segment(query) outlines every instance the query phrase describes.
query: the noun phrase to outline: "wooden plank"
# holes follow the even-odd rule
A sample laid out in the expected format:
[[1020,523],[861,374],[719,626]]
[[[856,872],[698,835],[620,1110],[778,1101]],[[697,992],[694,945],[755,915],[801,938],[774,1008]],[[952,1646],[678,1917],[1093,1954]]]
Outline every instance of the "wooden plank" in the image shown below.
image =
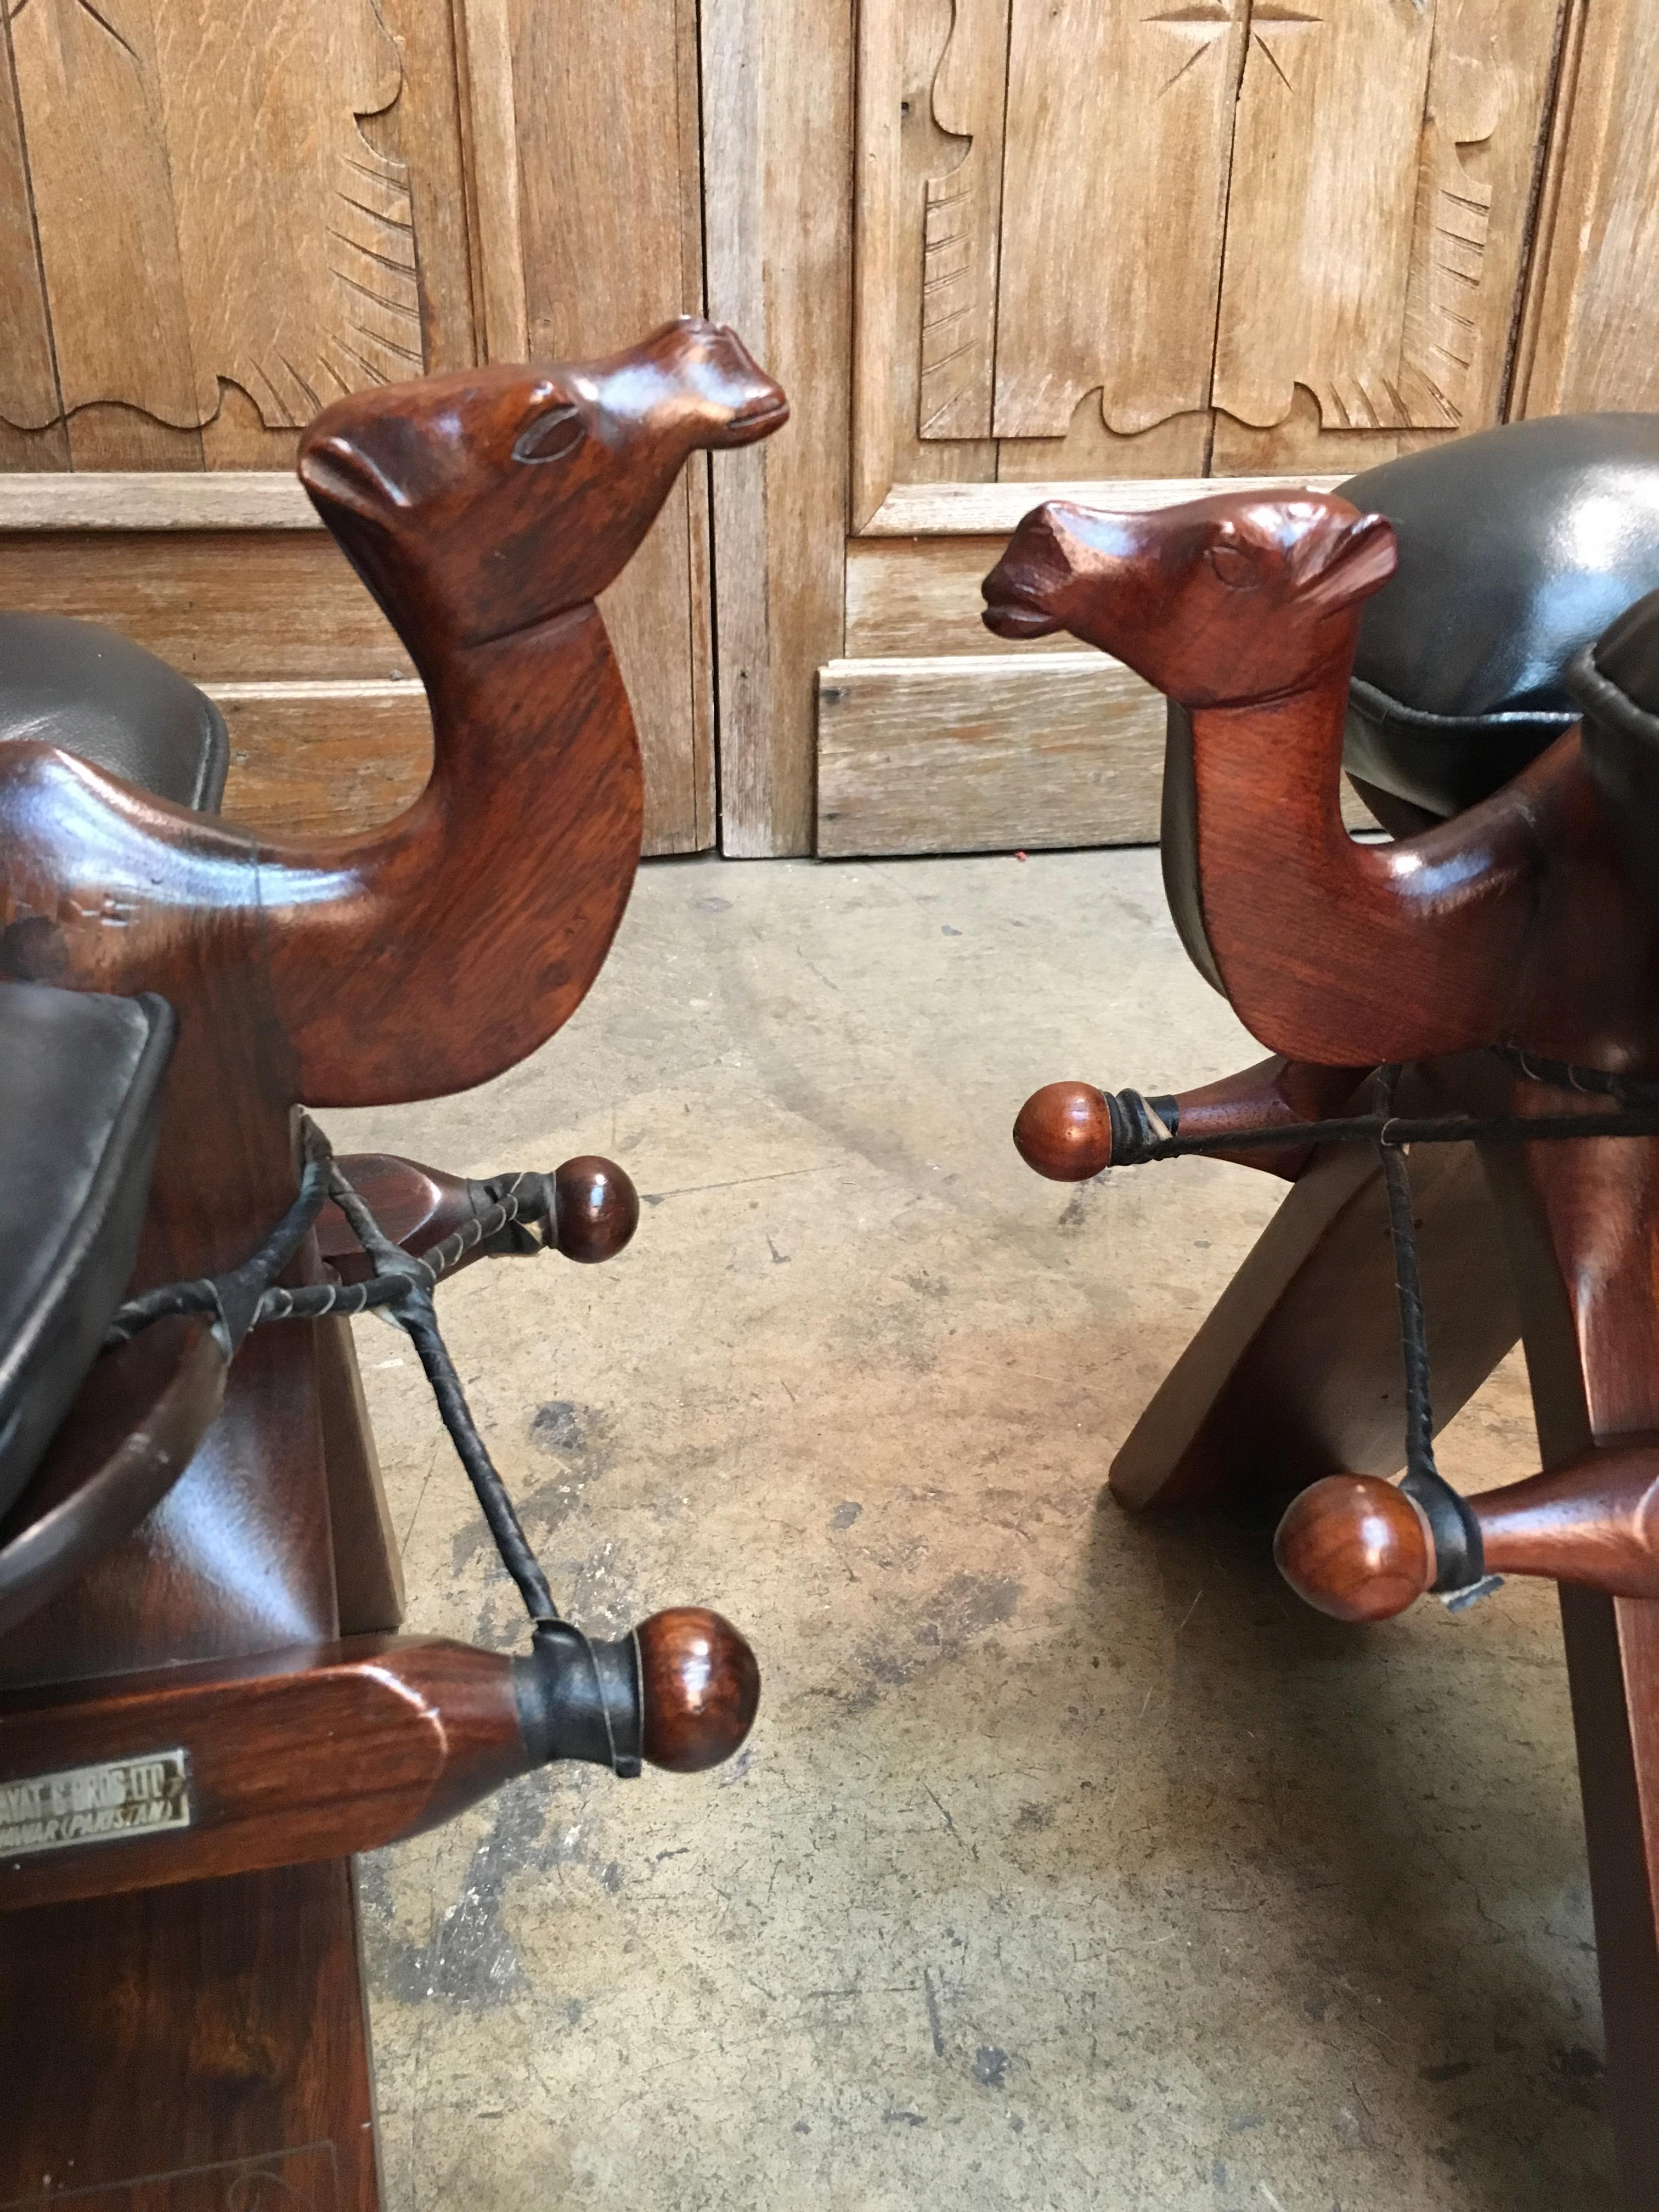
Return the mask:
[[895,485],[859,534],[865,538],[1009,534],[1032,507],[1051,499],[1072,501],[1087,506],[1137,513],[1226,491],[1258,490],[1288,493],[1298,489],[1329,489],[1342,480],[1340,476],[1293,473],[1231,477],[1223,481],[1193,475],[1067,481],[1012,481],[992,483],[954,483]]
[[[536,359],[578,359],[620,349],[675,315],[698,309],[702,301],[701,228],[685,180],[698,174],[695,13],[683,0],[641,0],[623,9],[607,0],[572,0],[555,12],[538,0],[514,0],[510,15],[529,354]],[[696,660],[690,476],[704,466],[694,457],[647,538],[605,601],[605,617],[633,708],[647,769],[647,836],[653,850],[691,851],[710,841],[713,808],[712,759],[694,742],[700,715],[706,730],[712,671],[707,656]]]
[[425,365],[434,374],[470,365],[480,356],[472,291],[457,25],[453,7],[427,0],[377,0],[402,55],[403,91],[391,107],[363,127],[375,129],[376,143],[401,159],[408,173],[416,252],[416,283]]
[[[192,355],[185,282],[165,137],[160,125],[155,26],[150,9],[125,0],[106,16],[91,9],[29,8],[13,14],[12,36],[30,182],[63,408],[69,411],[74,464],[202,467],[199,426],[217,407],[217,383],[202,380]],[[166,425],[188,435],[168,441]]]
[[525,259],[520,215],[520,178],[513,43],[514,0],[458,0],[458,61],[464,81],[465,138],[481,352],[487,360],[513,362],[526,360],[528,353]]
[[158,531],[324,529],[321,519],[295,476],[274,471],[225,471],[195,476],[181,472],[104,471],[70,475],[44,471],[0,474],[0,532],[71,529]]
[[[847,658],[957,656],[1008,656],[1008,645],[987,630],[979,617],[984,604],[979,585],[1006,550],[1006,535],[849,540],[847,550],[845,643]],[[1024,645],[1021,656],[1078,651],[1077,641],[1063,632]]]
[[[33,209],[23,144],[9,9],[0,33],[0,325],[7,337],[0,354],[0,419],[16,430],[41,430],[61,416],[62,405],[52,345]],[[66,444],[57,465],[67,466]]]
[[10,609],[61,613],[102,623],[134,638],[198,683],[391,678],[413,675],[412,666],[394,634],[326,532],[281,529],[201,532],[50,530],[0,532],[0,605]]
[[1223,1],[1146,10],[1141,0],[1012,0],[993,427],[1000,437],[1058,437],[1066,433],[1080,398],[1099,388],[1103,420],[1121,434],[1141,430],[1176,416],[1188,416],[1187,468],[1201,470],[1209,434],[1207,410],[1236,97],[1245,45],[1245,14]]
[[[326,532],[279,528],[186,532],[131,529],[0,531],[0,606],[63,614],[105,624],[136,640],[199,684],[221,702],[230,729],[234,757],[226,810],[270,832],[348,832],[388,818],[419,792],[431,755],[426,697],[402,646]],[[647,834],[647,852],[677,851],[672,805],[656,811],[671,826]],[[78,492],[76,478],[52,480]]]
[[923,439],[988,439],[992,428],[1007,79],[1009,0],[964,0],[951,11],[950,36],[930,89],[933,119],[939,130],[959,141],[951,167],[925,179],[918,435]]
[[1659,315],[1654,278],[1659,264],[1659,18],[1644,0],[1588,0],[1564,69],[1554,159],[1513,412],[1531,416],[1607,408],[1648,410],[1659,407]]
[[[860,529],[880,506],[893,483],[896,409],[892,380],[898,350],[899,173],[903,89],[902,0],[868,0],[858,16],[855,190],[857,289],[851,362],[853,465],[851,495],[853,526]],[[743,75],[741,43],[728,33],[713,49],[730,71],[716,86],[728,114],[742,102],[744,142],[752,161],[760,147],[759,115]],[[753,10],[758,0],[727,0],[726,15]],[[753,256],[755,246],[741,238],[732,245]],[[757,179],[745,177],[758,210]],[[710,231],[711,274],[719,266]]]
[[230,742],[230,767],[223,807],[227,817],[273,836],[349,834],[392,819],[417,796],[429,771],[432,749],[430,717],[423,690],[417,682],[210,683],[205,687],[224,715]]
[[1440,0],[1436,9],[1402,9],[1391,0],[1353,0],[1341,10],[1255,7],[1240,93],[1216,355],[1216,468],[1364,467],[1437,437],[1486,427],[1498,418],[1547,94],[1559,0]]
[[716,650],[720,703],[721,836],[728,855],[757,856],[810,850],[814,823],[814,670],[841,649],[849,447],[852,0],[708,0],[702,10],[709,312],[735,326],[789,394],[794,412],[787,433],[760,446],[718,456],[712,473],[716,580]]
[[1164,720],[1163,699],[1123,665],[1098,653],[1073,651],[1057,655],[972,660],[939,657],[832,661],[819,672],[819,857],[1153,842],[1158,836]]
[[[1006,655],[995,659],[939,657],[834,660],[818,672],[819,799],[817,853],[822,857],[1091,846],[1158,842],[1165,737],[1164,699],[1125,666],[1101,653],[1075,650],[1046,656]],[[1364,809],[1347,794],[1344,811],[1352,826],[1373,826]]]
[[343,0],[325,9],[280,0],[258,15],[255,52],[244,11],[114,0],[110,9],[22,9],[13,24],[17,73],[56,357],[76,465],[203,466],[202,428],[220,416],[222,380],[246,393],[252,413],[222,425],[215,455],[221,463],[263,459],[268,432],[295,429],[338,392],[420,373],[424,362],[409,176],[402,159],[379,148],[367,126],[400,97],[403,62],[372,0]]

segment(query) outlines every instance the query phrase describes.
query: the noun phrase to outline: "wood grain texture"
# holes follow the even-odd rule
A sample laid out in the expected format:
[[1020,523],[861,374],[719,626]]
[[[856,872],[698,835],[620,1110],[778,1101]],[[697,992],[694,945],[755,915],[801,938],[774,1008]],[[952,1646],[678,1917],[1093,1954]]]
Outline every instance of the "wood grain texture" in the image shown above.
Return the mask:
[[1659,404],[1659,374],[1654,342],[1653,274],[1659,249],[1659,23],[1642,0],[1587,0],[1570,25],[1552,154],[1516,387],[1514,413],[1538,416],[1601,408],[1650,409]]
[[[1110,1468],[1112,1493],[1131,1509],[1214,1502],[1237,1490],[1285,1498],[1325,1476],[1342,1472],[1392,1476],[1404,1462],[1402,1384],[1393,1262],[1379,1164],[1361,1148],[1328,1147],[1315,1156],[1137,1422]],[[1414,1212],[1434,1371],[1434,1419],[1443,1425],[1470,1398],[1514,1344],[1520,1329],[1508,1288],[1505,1242],[1476,1156],[1466,1147],[1433,1146],[1413,1160]]]
[[206,684],[227,723],[231,763],[223,805],[224,815],[244,827],[275,836],[357,834],[392,819],[417,798],[431,771],[432,740],[430,710],[418,682]]
[[190,1822],[16,1856],[0,1864],[0,1910],[15,1910],[351,1855],[443,1821],[532,1764],[520,1729],[510,1657],[443,1639],[372,1635],[323,1645],[295,1646],[233,1665],[216,1662],[121,1674],[0,1705],[0,1784],[181,1746],[189,1758]]
[[[1006,535],[1036,505],[1048,500],[1065,500],[1129,511],[1179,504],[1217,488],[1207,477],[1163,474],[1144,478],[1108,477],[1067,482],[1019,477],[993,483],[896,483],[859,532],[860,538],[963,535]],[[1273,475],[1230,477],[1226,489],[1288,491],[1296,489],[1334,489],[1339,477],[1293,471]]]
[[[1515,1272],[1542,1458],[1552,1465],[1659,1426],[1659,1384],[1651,1340],[1659,1146],[1650,1141],[1492,1148],[1488,1159]],[[1659,2117],[1650,2094],[1659,2001],[1659,1602],[1563,1586],[1561,1601],[1583,1802],[1607,2047],[1608,2097],[1624,2191],[1632,2205],[1659,2201]],[[1526,1085],[1524,1110],[1582,1112],[1581,1097]]]
[[[292,480],[254,478],[284,492],[278,526],[264,526],[274,501],[232,497],[230,509],[252,517],[249,528],[201,528],[190,515],[222,519],[210,477],[184,478],[177,502],[149,475],[120,482],[112,500],[102,495],[108,477],[63,477],[70,514],[96,520],[93,530],[54,529],[33,476],[23,507],[43,526],[0,530],[0,602],[14,608],[63,613],[100,623],[137,640],[206,689],[225,715],[233,750],[225,811],[246,825],[278,836],[349,834],[389,820],[419,793],[431,764],[430,712],[409,654],[325,530],[288,527]],[[649,819],[663,826],[643,841],[647,853],[682,850],[690,740],[683,699],[674,742],[646,768]],[[0,514],[8,481],[0,476]]]
[[1036,659],[898,659],[830,662],[819,673],[818,854],[822,856],[1149,842],[1156,840],[1162,768],[1162,708],[1155,695],[1126,668],[1072,653]]
[[1331,1617],[1350,1623],[1379,1621],[1399,1615],[1430,1589],[1437,1576],[1436,1546],[1427,1516],[1406,1492],[1376,1477],[1342,1474],[1325,1477],[1294,1499],[1280,1520],[1273,1541],[1273,1559],[1283,1577],[1304,1601]]
[[[1659,1600],[1659,1454],[1652,1437],[1626,1436],[1557,1467],[1477,1495],[1466,1501],[1480,1534],[1486,1575],[1540,1577],[1623,1598]],[[1306,1601],[1340,1620],[1375,1620],[1395,1616],[1432,1587],[1440,1571],[1433,1532],[1427,1517],[1409,1497],[1375,1477],[1328,1477],[1295,1499],[1281,1521],[1273,1547],[1279,1570]]]
[[463,88],[467,180],[481,356],[497,362],[523,360],[528,352],[525,257],[521,216],[517,102],[514,80],[513,0],[458,0],[458,58]]
[[988,440],[992,432],[1003,179],[1010,0],[964,0],[953,8],[949,38],[929,92],[933,123],[958,143],[951,166],[926,178],[917,434],[921,439]]
[[266,428],[297,428],[330,397],[418,371],[424,360],[407,166],[379,149],[361,125],[396,101],[403,83],[399,52],[370,0],[318,10],[298,0],[279,0],[258,16],[255,55],[242,16],[185,0],[124,1],[110,13],[43,6],[21,11],[13,27],[19,90],[63,407],[116,403],[162,425],[197,433],[219,414],[221,378],[244,391]]
[[[8,336],[0,365],[0,416],[8,426],[44,428],[62,416],[63,405],[53,355],[37,231],[22,136],[9,11],[0,33],[0,324]],[[66,443],[55,460],[40,465],[67,467]]]
[[[576,0],[554,11],[532,0],[513,0],[508,9],[526,354],[532,360],[609,352],[672,316],[699,311],[702,300],[695,8],[686,0],[648,0],[621,10],[599,0]],[[647,840],[654,852],[693,851],[714,842],[712,674],[696,592],[708,589],[702,562],[693,562],[693,528],[708,531],[706,501],[690,496],[698,470],[686,471],[627,571],[607,594],[604,611],[640,734],[647,791]]]
[[644,1756],[652,1765],[678,1773],[702,1772],[731,1757],[748,1736],[759,1704],[760,1677],[754,1655],[744,1638],[720,1614],[703,1607],[683,1607],[653,1615],[638,1626]]
[[[831,661],[818,672],[818,854],[824,856],[1156,842],[1159,837],[1164,718],[1158,696],[1126,666],[1073,652],[1033,655],[896,657]],[[1368,811],[1350,793],[1341,802],[1354,827],[1372,826]]]
[[[1555,0],[1442,0],[1433,9],[1403,10],[1385,0],[1325,13],[1292,4],[1255,7],[1240,94],[1216,355],[1216,468],[1370,465],[1401,449],[1401,441],[1376,434],[1468,431],[1498,421],[1527,237],[1534,170],[1544,127],[1558,9]],[[1298,386],[1313,409],[1293,410]]]
[[[1210,1141],[1278,1126],[1286,1133],[1283,1147],[1243,1146],[1229,1151],[1219,1145],[1206,1157],[1229,1159],[1294,1182],[1310,1164],[1316,1147],[1294,1141],[1298,1126],[1341,1113],[1367,1071],[1317,1066],[1275,1056],[1212,1084],[1146,1103],[1171,1135]],[[1013,1145],[1030,1168],[1051,1180],[1071,1182],[1091,1178],[1115,1164],[1111,1103],[1096,1085],[1064,1079],[1044,1085],[1026,1099],[1014,1122]]]
[[375,2212],[380,2202],[356,1902],[349,1865],[337,1862],[9,1914],[0,1949],[0,2072],[9,2086],[7,2125],[0,2133],[0,2199],[35,2209],[63,2193],[40,2194],[42,2176],[70,2174],[101,2212],[222,2212],[227,2204],[300,2201],[320,2212]]
[[414,664],[380,612],[362,592],[329,534],[285,529],[222,532],[31,530],[0,534],[0,602],[11,608],[65,614],[106,625],[131,636],[200,684],[407,679],[414,690]]
[[796,404],[788,436],[712,474],[716,573],[715,648],[720,686],[721,846],[730,857],[808,852],[814,830],[814,672],[842,649],[844,538],[848,499],[851,276],[853,10],[850,0],[714,0],[702,10],[708,312],[749,331]]
[[[1012,0],[1000,277],[997,317],[994,428],[1000,437],[1048,437],[1063,434],[1082,395],[1099,387],[1103,419],[1120,433],[1142,429],[1176,416],[1190,416],[1189,447],[1198,473],[1204,451],[1233,131],[1248,11],[1227,0],[1146,9],[1133,0]],[[1133,127],[1112,128],[1103,104],[1109,84],[1112,107]]]
[[109,470],[71,475],[27,472],[0,474],[0,531],[300,529],[321,532],[321,520],[291,472],[225,470],[203,475]]

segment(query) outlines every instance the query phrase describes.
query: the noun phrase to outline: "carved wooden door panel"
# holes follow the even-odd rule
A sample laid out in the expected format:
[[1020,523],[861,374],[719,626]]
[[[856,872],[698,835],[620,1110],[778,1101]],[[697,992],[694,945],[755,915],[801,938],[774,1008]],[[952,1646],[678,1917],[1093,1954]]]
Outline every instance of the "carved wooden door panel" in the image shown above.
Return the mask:
[[[1012,654],[978,629],[976,582],[1004,533],[1048,484],[1106,503],[1189,496],[1192,478],[1338,478],[1403,451],[1554,404],[1659,404],[1657,309],[1641,305],[1638,342],[1618,321],[1659,292],[1659,136],[1651,128],[1659,18],[1638,0],[866,0],[859,21],[851,489],[843,654],[820,672],[818,850],[828,853],[1126,841],[1156,836],[1161,710],[1133,678],[1053,642]],[[1559,195],[1598,209],[1619,284],[1598,283],[1583,226],[1553,214]]]
[[[424,774],[430,732],[414,672],[289,477],[296,429],[338,393],[481,360],[616,345],[700,300],[695,119],[688,134],[684,69],[696,66],[681,0],[563,0],[557,9],[501,0],[266,0],[257,10],[188,0],[11,0],[0,99],[0,605],[56,608],[112,622],[182,665],[221,699],[233,732],[228,811],[270,827],[357,827],[412,796]],[[647,836],[653,850],[691,850],[713,840],[705,501],[702,484],[680,489],[643,556],[606,601],[647,753]]]

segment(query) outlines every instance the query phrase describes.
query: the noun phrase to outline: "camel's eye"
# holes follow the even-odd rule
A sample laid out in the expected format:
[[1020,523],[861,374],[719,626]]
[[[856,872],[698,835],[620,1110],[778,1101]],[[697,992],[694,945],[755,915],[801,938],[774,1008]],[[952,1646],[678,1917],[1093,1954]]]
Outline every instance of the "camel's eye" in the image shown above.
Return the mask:
[[585,441],[586,431],[579,411],[573,404],[561,402],[543,410],[531,420],[520,433],[513,448],[514,459],[523,462],[541,463],[560,460],[574,453]]
[[1233,540],[1224,540],[1208,547],[1206,556],[1209,566],[1218,581],[1230,589],[1242,590],[1253,588],[1258,581],[1258,565],[1254,554]]

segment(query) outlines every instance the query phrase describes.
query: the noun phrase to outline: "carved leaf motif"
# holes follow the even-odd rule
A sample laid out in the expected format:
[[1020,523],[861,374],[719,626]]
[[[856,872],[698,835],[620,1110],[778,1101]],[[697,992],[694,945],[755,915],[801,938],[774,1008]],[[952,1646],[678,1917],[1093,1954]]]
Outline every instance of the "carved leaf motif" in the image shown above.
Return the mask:
[[950,170],[926,180],[918,432],[922,439],[972,439],[989,434],[995,337],[1007,0],[953,0],[951,29],[934,75],[932,95],[933,118],[939,129],[965,141],[961,158]]
[[1464,151],[1490,139],[1505,117],[1491,59],[1495,33],[1490,0],[1443,0],[1433,12],[1401,8],[1396,0],[1362,0],[1316,18],[1309,8],[1291,33],[1291,7],[1275,0],[1272,19],[1258,0],[1241,100],[1227,263],[1218,335],[1215,404],[1259,429],[1286,421],[1298,384],[1314,395],[1323,428],[1395,431],[1455,429],[1470,418],[1472,380],[1494,317],[1506,317],[1508,302],[1483,296],[1492,191],[1465,166]]
[[921,334],[921,378],[918,428],[921,437],[959,439],[984,435],[988,427],[989,391],[984,338],[988,325],[994,327],[994,300],[983,296],[980,257],[975,251],[981,164],[976,149],[971,149],[954,170],[927,183]]
[[338,392],[420,374],[423,362],[411,204],[405,166],[368,144],[359,121],[391,107],[402,88],[401,58],[373,0],[269,0],[258,11],[198,0],[26,0],[13,25],[19,89],[64,413],[95,402],[123,402],[176,428],[199,428],[218,413],[222,380],[243,388],[269,428],[298,427]]

